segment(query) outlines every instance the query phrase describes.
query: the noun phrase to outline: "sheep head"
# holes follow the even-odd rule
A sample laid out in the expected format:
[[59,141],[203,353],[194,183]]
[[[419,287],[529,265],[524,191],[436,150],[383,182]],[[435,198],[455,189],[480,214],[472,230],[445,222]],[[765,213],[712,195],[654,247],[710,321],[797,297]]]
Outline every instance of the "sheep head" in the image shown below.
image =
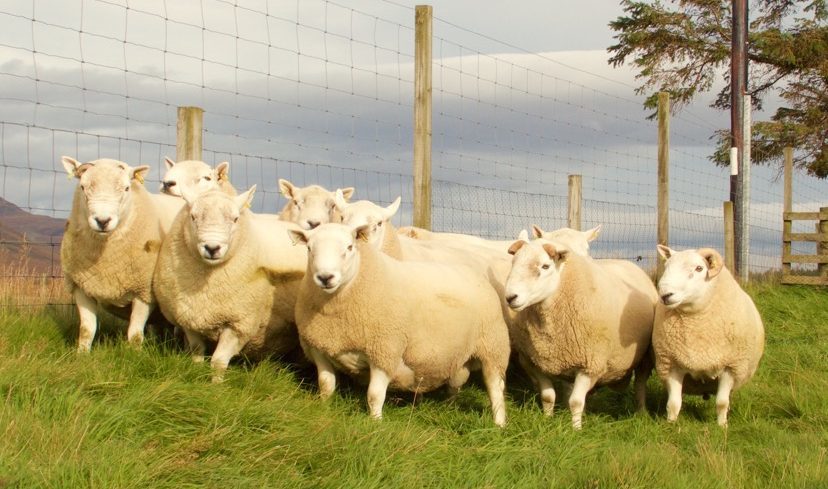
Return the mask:
[[149,166],[144,165],[133,168],[123,162],[110,159],[101,159],[86,163],[81,163],[73,158],[66,156],[62,156],[62,163],[68,174],[79,180],[79,189],[82,193],[83,205],[80,211],[85,213],[85,217],[91,230],[103,236],[107,235],[116,230],[129,214],[132,202],[131,193],[133,185],[138,186],[143,185],[144,176],[149,170]]
[[[284,179],[279,179],[278,182],[281,194],[289,200],[288,207],[289,213],[288,220],[297,224],[304,229],[309,230],[325,223],[338,221],[338,213],[335,198],[336,193],[328,190],[318,185],[312,185],[301,188]],[[341,190],[345,201],[351,197],[354,191],[353,186]]]
[[554,241],[559,245],[568,249],[580,256],[589,256],[589,243],[595,240],[599,236],[601,229],[601,224],[595,227],[586,231],[580,231],[569,228],[562,228],[552,231],[543,231],[539,226],[533,225],[533,234],[535,238],[542,238]]
[[240,220],[248,211],[256,188],[254,184],[249,190],[237,196],[230,196],[219,190],[215,189],[200,193],[196,190],[187,190],[185,187],[183,196],[188,203],[189,225],[185,233],[185,239],[203,261],[210,265],[217,265],[229,259],[231,251],[235,248],[235,238],[240,225]]
[[397,197],[389,206],[385,207],[380,206],[370,201],[364,200],[358,201],[351,203],[345,203],[338,190],[336,198],[337,207],[340,214],[340,222],[353,228],[357,228],[363,226],[368,226],[366,229],[366,240],[377,249],[381,248],[383,244],[383,228],[397,212],[400,206],[401,201],[401,197]]
[[723,261],[721,255],[716,251],[710,248],[704,248],[697,250],[688,250],[680,251],[674,250],[664,245],[657,245],[658,253],[665,259],[664,272],[658,282],[658,294],[663,304],[669,308],[692,309],[694,305],[704,302],[704,299],[711,290],[713,280],[723,270]]
[[505,298],[509,306],[516,311],[521,311],[548,298],[557,290],[569,251],[547,240],[539,239],[530,242],[519,238],[507,251],[513,255],[512,267],[505,285]]
[[307,245],[308,253],[308,267],[307,276],[311,277],[315,284],[326,293],[333,294],[349,283],[357,274],[359,267],[359,254],[357,245],[359,240],[365,240],[367,236],[368,226],[363,226],[356,228],[337,223],[325,223],[312,230],[288,230],[294,243]]
[[175,196],[182,196],[184,192],[189,191],[200,193],[213,189],[219,189],[219,181],[222,177],[226,179],[229,168],[229,162],[222,162],[214,169],[204,162],[196,160],[188,160],[175,162],[169,158],[165,158],[166,172],[162,179],[160,186],[160,192]]

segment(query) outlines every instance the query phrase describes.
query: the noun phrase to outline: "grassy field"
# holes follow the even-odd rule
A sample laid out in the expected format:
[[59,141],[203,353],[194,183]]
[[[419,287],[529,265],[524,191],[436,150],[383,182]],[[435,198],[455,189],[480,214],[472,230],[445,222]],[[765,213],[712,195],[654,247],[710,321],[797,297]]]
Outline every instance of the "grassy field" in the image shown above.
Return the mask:
[[824,289],[760,285],[750,289],[764,318],[767,334],[766,353],[756,378],[733,396],[729,429],[716,426],[714,401],[687,397],[677,424],[668,424],[664,417],[666,394],[658,382],[651,379],[647,414],[634,414],[632,393],[601,390],[588,398],[584,429],[573,433],[563,394],[553,418],[543,417],[535,393],[517,367],[510,369],[508,381],[508,426],[501,430],[493,426],[481,380],[475,379],[453,401],[440,392],[420,397],[390,394],[383,421],[377,422],[367,418],[363,388],[344,383],[330,403],[317,400],[314,371],[275,361],[232,366],[223,385],[211,385],[208,364],[193,364],[185,354],[152,338],[141,352],[125,345],[123,325],[111,319],[102,328],[90,355],[75,355],[76,315],[67,306],[39,309],[3,306],[0,312],[0,488],[329,487],[514,487],[641,488],[828,487],[828,294]]

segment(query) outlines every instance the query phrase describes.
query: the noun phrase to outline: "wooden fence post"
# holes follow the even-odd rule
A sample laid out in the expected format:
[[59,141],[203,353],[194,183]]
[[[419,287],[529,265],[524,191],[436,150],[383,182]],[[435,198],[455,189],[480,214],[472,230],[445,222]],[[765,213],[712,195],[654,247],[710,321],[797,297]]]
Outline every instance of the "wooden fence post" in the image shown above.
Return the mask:
[[[658,187],[657,210],[657,244],[668,245],[669,237],[669,152],[670,98],[669,93],[661,91],[658,95]],[[658,254],[656,276],[660,277],[663,272],[664,261]]]
[[786,241],[784,237],[790,235],[792,231],[792,221],[788,219],[785,213],[792,212],[792,191],[793,147],[786,147],[784,150],[784,168],[783,172],[784,176],[783,187],[783,232],[782,255],[782,274],[783,278],[790,275],[791,271],[791,263],[786,261],[791,254],[792,246],[790,241]]
[[415,12],[415,38],[414,123],[413,176],[414,180],[413,199],[413,225],[419,227],[431,230],[431,199],[432,195],[431,178],[432,99],[432,7],[428,5],[417,5]]
[[[820,207],[819,224],[818,232],[821,233],[821,239],[817,244],[817,255],[828,255],[828,207]],[[824,284],[828,283],[828,263],[819,263],[818,268],[819,274],[822,279]]]
[[177,112],[176,156],[176,161],[187,160],[202,160],[202,139],[203,117],[203,109],[196,107],[178,107]]
[[725,256],[724,256],[726,268],[733,273],[735,265],[734,231],[734,224],[733,203],[729,201],[724,201],[723,204],[724,228],[724,246]]
[[582,189],[582,175],[568,175],[568,216],[567,227],[577,230],[581,230]]

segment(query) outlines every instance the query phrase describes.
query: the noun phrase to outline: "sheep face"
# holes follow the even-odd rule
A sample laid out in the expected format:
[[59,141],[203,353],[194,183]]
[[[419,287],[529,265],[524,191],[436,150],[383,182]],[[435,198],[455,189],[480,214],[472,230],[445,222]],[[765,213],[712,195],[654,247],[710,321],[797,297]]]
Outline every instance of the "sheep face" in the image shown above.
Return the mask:
[[555,293],[559,286],[561,277],[569,251],[558,247],[550,242],[542,239],[538,239],[531,242],[520,240],[516,241],[508,250],[510,254],[514,255],[512,267],[505,285],[505,298],[509,306],[516,311],[520,311],[545,300]]
[[229,259],[241,218],[252,200],[255,189],[255,184],[251,189],[235,197],[230,196],[218,190],[213,190],[197,195],[186,190],[183,195],[189,206],[189,217],[190,225],[187,232],[186,237],[190,245],[202,260],[209,265],[217,265]]
[[83,210],[88,224],[91,230],[101,235],[105,236],[116,230],[119,225],[129,213],[131,206],[131,188],[133,184],[141,185],[145,174],[149,170],[149,166],[144,165],[133,168],[122,162],[116,160],[102,159],[83,164],[72,158],[64,156],[62,162],[69,175],[79,179],[79,187],[84,200]]
[[721,255],[713,249],[707,248],[696,250],[675,251],[664,245],[658,245],[658,252],[666,261],[663,274],[658,283],[658,293],[661,301],[668,308],[691,308],[695,305],[703,302],[712,287],[712,280],[722,271],[723,263]]
[[305,244],[308,250],[308,272],[316,285],[326,293],[332,294],[344,287],[355,277],[359,268],[359,257],[356,240],[365,238],[366,227],[355,229],[342,224],[332,223],[326,223],[311,231],[295,230],[289,231],[294,242]]
[[214,169],[202,161],[193,160],[181,161],[177,163],[166,157],[165,162],[167,170],[160,183],[160,192],[173,196],[181,196],[185,188],[196,193],[202,193],[208,190],[219,188],[219,180],[224,177],[229,169],[229,162],[222,162]]
[[383,244],[383,228],[399,209],[401,198],[399,197],[387,207],[382,207],[372,202],[364,200],[351,203],[347,203],[338,189],[335,199],[335,203],[339,216],[339,222],[348,226],[355,228],[366,226],[366,234],[368,242],[377,249],[381,248]]
[[[316,185],[300,188],[295,186],[287,180],[279,179],[280,192],[289,200],[288,208],[289,212],[288,220],[297,224],[305,230],[313,229],[318,226],[339,219],[335,202],[335,192],[331,192],[320,186]],[[344,199],[348,200],[354,191],[353,187],[342,189]]]
[[537,226],[533,226],[533,233],[536,238],[542,238],[553,241],[560,246],[568,249],[577,255],[582,256],[589,256],[589,243],[597,238],[600,233],[601,227],[600,225],[586,231],[580,231],[569,228],[562,228],[552,231],[544,231]]

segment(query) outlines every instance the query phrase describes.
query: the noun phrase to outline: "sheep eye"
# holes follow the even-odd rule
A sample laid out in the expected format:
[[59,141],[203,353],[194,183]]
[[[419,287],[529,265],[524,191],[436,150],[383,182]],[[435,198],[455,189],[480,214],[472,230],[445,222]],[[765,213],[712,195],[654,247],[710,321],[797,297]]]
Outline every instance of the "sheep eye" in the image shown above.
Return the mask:
[[130,187],[128,186],[124,188],[125,192],[128,192],[130,189]]
[[345,219],[344,216],[340,216],[340,222],[344,222]]
[[352,251],[353,249],[353,244],[352,244],[348,246],[347,249],[348,251]]
[[550,267],[550,265],[548,264],[543,264],[541,268],[545,270],[548,270]]
[[383,222],[381,220],[377,225],[377,227],[382,227]]
[[698,266],[695,268],[695,272],[699,273],[703,271],[704,270],[702,266]]
[[239,217],[235,217],[233,220],[234,224],[235,223],[238,221]]
[[85,187],[84,185],[80,185],[81,190],[84,191],[85,191]]
[[194,223],[196,221],[196,217],[195,215],[191,215],[191,219]]

